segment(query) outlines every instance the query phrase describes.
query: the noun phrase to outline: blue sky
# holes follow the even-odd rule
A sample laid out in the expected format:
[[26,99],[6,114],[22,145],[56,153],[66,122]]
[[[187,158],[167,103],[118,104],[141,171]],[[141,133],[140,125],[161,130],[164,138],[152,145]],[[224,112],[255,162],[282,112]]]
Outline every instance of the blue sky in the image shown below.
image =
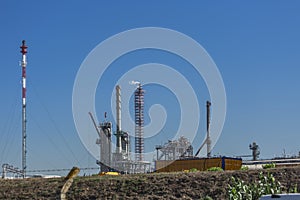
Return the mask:
[[[95,160],[82,145],[75,128],[72,113],[72,92],[75,78],[81,64],[90,51],[107,38],[126,30],[144,27],[162,27],[172,29],[186,34],[202,45],[210,55],[218,67],[223,79],[227,96],[227,116],[222,134],[213,150],[213,154],[231,156],[250,154],[248,145],[255,140],[261,148],[261,158],[268,158],[282,155],[284,151],[289,155],[296,155],[300,150],[298,140],[299,136],[300,106],[299,80],[300,70],[300,38],[300,3],[296,1],[269,1],[244,2],[236,1],[189,1],[189,3],[176,1],[155,1],[147,2],[133,1],[126,3],[119,1],[108,2],[100,1],[25,1],[0,1],[1,79],[2,100],[0,107],[0,164],[9,163],[17,166],[21,166],[21,72],[19,47],[23,39],[27,40],[28,48],[28,169],[41,169],[70,168],[75,165],[83,167],[96,167]],[[150,50],[148,51],[134,52],[124,56],[115,62],[105,78],[98,86],[96,98],[97,115],[100,120],[104,111],[110,110],[110,99],[111,91],[123,71],[133,66],[147,62],[158,62],[174,66],[194,84],[198,85],[197,94],[201,109],[201,115],[204,116],[205,101],[210,98],[202,78],[194,75],[189,66],[175,56],[162,52]],[[178,103],[169,91],[155,84],[146,88],[146,109],[156,102],[164,105],[166,110],[172,113],[164,130],[166,138],[175,131],[178,123]],[[193,144],[195,149],[199,147],[205,133],[205,120],[202,116],[198,136]],[[153,144],[166,142],[162,140],[149,142],[147,148],[151,149]],[[118,70],[119,66],[127,66],[127,68]],[[110,97],[103,96],[106,92]],[[181,65],[187,67],[182,70]]]

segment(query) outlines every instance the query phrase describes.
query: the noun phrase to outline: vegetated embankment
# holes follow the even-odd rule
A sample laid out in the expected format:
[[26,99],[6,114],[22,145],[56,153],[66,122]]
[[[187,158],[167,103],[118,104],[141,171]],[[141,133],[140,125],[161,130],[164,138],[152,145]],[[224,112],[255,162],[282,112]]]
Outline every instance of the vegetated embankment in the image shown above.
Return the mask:
[[[67,199],[201,199],[207,196],[217,199],[228,199],[228,195],[227,191],[232,177],[240,178],[246,182],[253,182],[258,179],[258,176],[261,171],[266,175],[271,172],[276,180],[280,182],[285,191],[296,186],[298,187],[298,191],[300,191],[300,167],[295,167],[291,168],[283,168],[263,170],[232,171],[218,172],[191,172],[187,173],[183,172],[173,173],[142,174],[114,176],[108,176],[76,177],[67,194]],[[9,180],[0,179],[0,199],[59,199],[61,189],[64,183],[64,178],[44,179],[40,178],[31,179]]]

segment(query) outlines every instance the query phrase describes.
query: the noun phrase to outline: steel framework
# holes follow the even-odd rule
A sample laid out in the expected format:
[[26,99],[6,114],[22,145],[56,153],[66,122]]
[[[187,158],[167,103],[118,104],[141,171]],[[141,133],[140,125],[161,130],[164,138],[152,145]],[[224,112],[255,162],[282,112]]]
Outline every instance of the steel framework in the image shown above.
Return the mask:
[[144,132],[143,127],[144,129],[144,91],[142,88],[141,84],[139,84],[138,87],[135,92],[135,157],[136,161],[143,161],[144,145],[144,137],[143,139]]

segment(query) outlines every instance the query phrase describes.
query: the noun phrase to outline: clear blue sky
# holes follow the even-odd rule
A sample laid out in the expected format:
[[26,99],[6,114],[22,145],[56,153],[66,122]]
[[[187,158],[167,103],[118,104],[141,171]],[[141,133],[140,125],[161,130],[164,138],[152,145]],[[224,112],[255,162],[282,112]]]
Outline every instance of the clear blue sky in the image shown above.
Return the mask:
[[[255,140],[261,148],[261,158],[268,158],[282,155],[284,151],[289,155],[296,155],[300,150],[298,139],[300,131],[300,95],[299,91],[300,77],[300,3],[296,1],[253,1],[249,2],[231,1],[190,1],[185,3],[177,1],[153,1],[149,2],[133,1],[129,4],[121,1],[105,2],[101,1],[0,1],[0,35],[1,81],[0,88],[2,92],[0,108],[0,164],[8,163],[21,167],[21,72],[19,47],[23,39],[27,40],[28,47],[28,169],[37,169],[70,168],[75,165],[82,167],[96,167],[95,160],[82,145],[75,128],[72,113],[72,91],[77,71],[85,58],[94,47],[109,37],[125,30],[142,27],[163,27],[181,32],[191,37],[204,47],[216,63],[224,81],[227,97],[227,116],[222,134],[213,150],[213,154],[231,156],[251,154],[248,145]],[[142,51],[122,57],[114,63],[116,67],[124,65],[134,66],[144,61],[160,62],[169,64],[181,62],[177,58],[158,51]],[[178,104],[174,97],[162,88],[154,85],[146,87],[148,95],[147,100],[147,108],[154,103],[165,105],[167,111],[177,109]],[[97,92],[97,115],[99,120],[111,101],[102,102],[102,92],[110,92],[123,71],[110,71],[104,85],[99,85]],[[202,108],[201,113],[204,117],[205,102],[209,97],[205,85],[201,79],[195,82],[202,89],[197,92]],[[166,135],[175,131],[178,125],[176,114],[164,129]],[[205,132],[205,120],[201,118],[198,141],[194,141],[194,148],[198,148]],[[152,140],[147,147],[151,149],[154,142]],[[159,99],[166,92],[166,98]],[[192,80],[196,77],[192,76],[186,79]],[[160,144],[166,141],[155,141]]]

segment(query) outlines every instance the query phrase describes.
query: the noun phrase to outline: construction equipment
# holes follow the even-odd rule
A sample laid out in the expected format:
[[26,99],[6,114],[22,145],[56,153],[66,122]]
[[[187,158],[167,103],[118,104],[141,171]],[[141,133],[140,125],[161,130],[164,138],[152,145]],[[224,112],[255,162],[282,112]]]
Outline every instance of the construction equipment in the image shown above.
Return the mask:
[[118,176],[121,174],[118,172],[101,172],[100,171],[99,176]]

